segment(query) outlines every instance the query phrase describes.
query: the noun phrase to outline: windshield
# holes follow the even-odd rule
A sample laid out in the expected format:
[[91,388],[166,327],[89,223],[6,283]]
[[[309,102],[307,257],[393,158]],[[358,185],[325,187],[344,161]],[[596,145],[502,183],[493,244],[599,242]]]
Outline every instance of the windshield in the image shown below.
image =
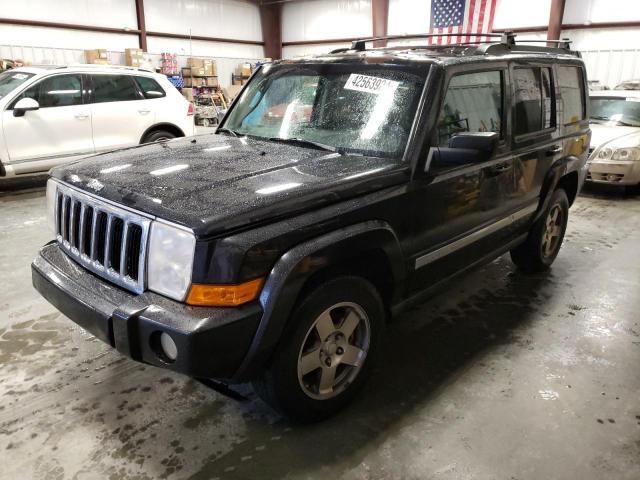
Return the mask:
[[590,97],[591,109],[591,120],[605,122],[612,122],[621,125],[640,127],[640,98],[627,99],[618,97]]
[[301,143],[323,145],[334,148],[338,151],[388,157],[401,157],[411,128],[426,74],[407,67],[345,64],[317,65],[298,65],[266,66],[257,73],[230,113],[223,127],[238,134],[268,139],[285,139]]
[[5,96],[12,91],[17,87],[25,82],[30,78],[34,76],[34,74],[9,70],[5,72],[0,74],[0,98]]

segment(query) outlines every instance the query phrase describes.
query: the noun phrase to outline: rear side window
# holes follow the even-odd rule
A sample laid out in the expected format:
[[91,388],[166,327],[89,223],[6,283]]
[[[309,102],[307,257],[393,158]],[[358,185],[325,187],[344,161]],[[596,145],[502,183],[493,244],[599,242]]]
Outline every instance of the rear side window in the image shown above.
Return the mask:
[[560,88],[563,101],[563,122],[565,125],[577,122],[585,118],[584,91],[583,78],[581,69],[577,67],[572,67],[558,66],[558,83]]
[[154,79],[146,77],[140,77],[136,76],[135,80],[143,93],[146,99],[151,99],[165,97],[166,95],[164,90]]
[[39,82],[29,88],[13,101],[11,108],[22,98],[31,98],[37,101],[41,108],[61,107],[79,105],[83,104],[82,97],[82,82],[81,75],[57,75],[46,78]]
[[123,75],[93,75],[94,103],[116,102],[125,101],[141,100],[142,98],[131,76]]
[[514,135],[520,135],[538,132],[555,126],[555,104],[553,97],[552,77],[550,68],[516,68],[514,72],[515,96],[515,120]]
[[449,84],[440,116],[438,125],[440,146],[446,146],[450,138],[460,132],[501,132],[502,124],[502,108],[503,90],[502,71],[487,71],[458,75],[452,78]]

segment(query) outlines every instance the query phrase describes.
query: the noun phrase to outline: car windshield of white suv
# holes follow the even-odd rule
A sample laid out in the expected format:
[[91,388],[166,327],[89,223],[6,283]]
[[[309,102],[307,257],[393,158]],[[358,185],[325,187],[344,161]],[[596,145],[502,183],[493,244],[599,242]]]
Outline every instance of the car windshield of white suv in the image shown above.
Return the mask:
[[618,125],[640,127],[640,98],[634,98],[628,99],[617,97],[590,97],[591,109],[590,119],[595,122],[612,123]]
[[220,130],[234,134],[310,146],[345,153],[354,153],[397,158],[402,155],[413,121],[426,74],[403,67],[392,68],[373,65],[334,64],[328,65],[305,65],[264,66],[255,76],[240,97]]
[[31,73],[21,72],[9,70],[0,74],[0,98],[5,96],[19,86],[25,82],[30,78],[35,75]]

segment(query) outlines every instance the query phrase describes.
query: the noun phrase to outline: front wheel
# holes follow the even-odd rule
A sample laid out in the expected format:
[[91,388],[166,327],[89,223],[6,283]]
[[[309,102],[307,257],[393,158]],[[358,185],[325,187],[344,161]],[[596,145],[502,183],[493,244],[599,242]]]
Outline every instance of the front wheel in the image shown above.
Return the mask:
[[294,311],[273,360],[260,379],[253,383],[256,392],[267,403],[296,422],[310,422],[322,420],[343,408],[357,393],[364,384],[371,367],[384,321],[384,308],[378,292],[369,282],[358,277],[345,276],[330,280],[309,293]]
[[513,261],[524,272],[539,272],[548,270],[557,256],[563,241],[568,221],[569,204],[566,192],[561,188],[556,190],[553,194],[546,212],[536,222],[531,229],[525,242],[509,252]]

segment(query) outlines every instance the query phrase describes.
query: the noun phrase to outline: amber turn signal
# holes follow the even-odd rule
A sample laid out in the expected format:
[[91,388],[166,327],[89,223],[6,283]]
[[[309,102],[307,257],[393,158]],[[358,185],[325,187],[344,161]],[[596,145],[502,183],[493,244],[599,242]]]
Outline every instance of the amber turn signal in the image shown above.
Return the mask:
[[192,284],[186,300],[186,304],[200,306],[212,306],[229,307],[238,306],[253,300],[258,297],[264,282],[264,278],[258,278],[253,280],[239,284],[216,285],[206,284]]

